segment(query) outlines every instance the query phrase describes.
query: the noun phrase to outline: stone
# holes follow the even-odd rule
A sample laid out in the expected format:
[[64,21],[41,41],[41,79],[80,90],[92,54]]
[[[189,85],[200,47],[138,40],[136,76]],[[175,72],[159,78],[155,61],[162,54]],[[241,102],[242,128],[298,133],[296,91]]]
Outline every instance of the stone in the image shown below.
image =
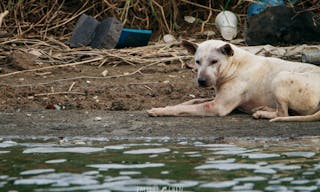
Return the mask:
[[83,14],[79,19],[73,31],[70,41],[70,47],[73,48],[79,47],[86,46],[90,44],[94,38],[96,29],[99,24],[99,21],[98,21],[94,18],[85,14]]
[[251,16],[248,20],[247,24],[247,28],[245,32],[245,40],[248,45],[259,45],[266,44],[277,45],[300,44],[314,42],[320,42],[320,19],[317,18],[313,12],[309,11],[302,11],[298,15],[297,11],[292,8],[283,6],[274,6],[266,9],[258,15]]
[[94,48],[97,48],[102,49],[100,48],[110,49],[115,48],[119,40],[123,27],[122,23],[118,20],[117,19],[112,17],[107,17],[109,18],[104,19],[97,27],[95,31],[95,35],[93,40],[90,45]]

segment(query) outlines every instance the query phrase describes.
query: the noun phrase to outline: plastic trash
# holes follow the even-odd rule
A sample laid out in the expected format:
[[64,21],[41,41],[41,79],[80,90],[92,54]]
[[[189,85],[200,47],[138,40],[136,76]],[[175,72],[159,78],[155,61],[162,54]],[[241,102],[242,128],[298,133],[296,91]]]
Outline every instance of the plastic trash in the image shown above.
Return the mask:
[[320,65],[320,52],[310,52],[306,53],[302,53],[302,62],[306,63],[310,63],[318,65]]
[[148,45],[148,43],[150,39],[152,34],[152,30],[143,30],[137,29],[123,28],[119,39],[117,43],[116,48],[135,47],[144,46]]
[[237,36],[237,17],[233,12],[229,11],[222,11],[216,16],[215,23],[221,34],[223,38],[227,40],[231,40]]
[[264,10],[269,7],[276,6],[280,6],[285,4],[283,0],[261,0],[259,1],[254,2],[256,3],[251,3],[248,8],[247,12],[247,16],[248,18],[254,15],[256,15],[260,13]]
[[83,14],[79,19],[71,37],[70,42],[70,47],[75,48],[75,47],[90,46],[94,48],[103,49],[123,48],[130,47],[147,46],[153,32],[150,30],[143,30],[137,29],[123,28],[123,24],[116,18],[112,17],[107,17],[101,22],[90,16]]

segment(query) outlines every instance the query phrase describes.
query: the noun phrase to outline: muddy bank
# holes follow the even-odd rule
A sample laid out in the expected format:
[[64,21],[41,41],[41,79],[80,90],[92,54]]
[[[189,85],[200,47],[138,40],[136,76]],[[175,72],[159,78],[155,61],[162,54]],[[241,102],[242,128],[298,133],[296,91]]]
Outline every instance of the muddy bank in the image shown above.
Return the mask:
[[315,136],[320,135],[320,122],[310,122],[306,123],[300,122],[278,123],[271,123],[266,120],[255,120],[245,114],[235,114],[225,117],[148,117],[144,111],[133,111],[125,112],[116,111],[112,112],[108,111],[63,110],[59,111],[53,110],[45,110],[39,111],[3,112],[0,113],[0,136],[34,136],[67,137],[79,136],[92,137],[123,137],[127,138],[144,137],[160,137],[167,136],[173,138],[180,138],[182,137],[211,139],[225,137],[286,137]]

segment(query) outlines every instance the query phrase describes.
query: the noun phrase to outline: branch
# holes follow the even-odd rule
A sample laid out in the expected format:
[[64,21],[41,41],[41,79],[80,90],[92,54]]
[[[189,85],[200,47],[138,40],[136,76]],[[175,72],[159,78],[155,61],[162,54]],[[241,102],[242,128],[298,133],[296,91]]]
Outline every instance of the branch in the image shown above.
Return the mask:
[[0,74],[0,78],[14,75],[28,72],[38,71],[43,70],[47,70],[52,69],[65,67],[74,66],[82,64],[84,64],[97,61],[104,59],[102,58],[94,58],[94,59],[82,61],[68,64],[60,65],[50,66],[41,68],[31,69],[27,70],[19,71],[14,72],[1,75]]
[[3,20],[6,15],[8,15],[9,11],[7,10],[6,10],[2,13],[0,13],[0,27],[1,27]]

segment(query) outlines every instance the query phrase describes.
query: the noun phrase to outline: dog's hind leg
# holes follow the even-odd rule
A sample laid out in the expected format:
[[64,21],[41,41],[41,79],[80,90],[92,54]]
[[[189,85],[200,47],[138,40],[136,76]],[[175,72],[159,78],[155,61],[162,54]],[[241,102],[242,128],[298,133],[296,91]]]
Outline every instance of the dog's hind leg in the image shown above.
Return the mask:
[[280,104],[277,104],[281,107],[276,109],[275,109],[268,107],[262,107],[259,109],[255,111],[252,116],[256,119],[273,119],[277,117],[284,117],[288,116],[288,107],[287,103],[284,102]]
[[277,117],[270,120],[270,122],[274,122],[287,121],[305,121],[303,122],[312,121],[320,121],[320,111],[317,112],[311,115],[301,116],[297,116],[281,117]]
[[276,109],[266,106],[261,106],[256,108],[255,108],[250,111],[253,113],[254,113],[258,111],[263,111],[272,112],[276,111]]
[[254,114],[253,112],[253,116],[252,114],[253,118],[257,119],[261,119],[263,118],[268,119],[272,119],[278,116],[277,113],[277,111],[269,111],[260,110],[256,111]]
[[[307,75],[303,73],[287,72],[281,72],[273,81],[273,88],[272,90],[275,98],[278,105],[278,112],[276,116],[269,121],[315,121],[320,120],[320,95],[319,84],[316,83],[315,79],[320,80],[318,76],[314,74]],[[288,110],[290,109],[298,114],[301,114],[301,116],[288,116]]]

